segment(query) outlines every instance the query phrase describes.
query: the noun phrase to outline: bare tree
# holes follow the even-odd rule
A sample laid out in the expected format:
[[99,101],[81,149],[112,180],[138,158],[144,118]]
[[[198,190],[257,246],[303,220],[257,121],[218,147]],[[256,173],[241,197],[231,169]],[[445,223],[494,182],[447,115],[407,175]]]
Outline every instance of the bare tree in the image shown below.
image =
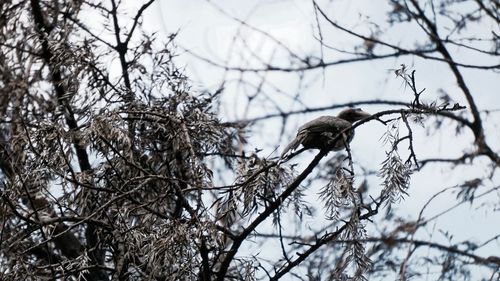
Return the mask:
[[[497,72],[500,65],[459,62],[451,48],[465,50],[498,63],[499,46],[498,30],[484,33],[490,37],[469,37],[467,27],[485,22],[499,24],[498,1],[389,1],[392,8],[387,19],[387,30],[377,23],[369,35],[346,26],[328,15],[328,4],[311,1],[320,53],[300,55],[267,33],[236,17],[240,27],[261,34],[289,57],[286,62],[254,55],[251,65],[234,65],[193,54],[215,67],[241,76],[238,82],[253,89],[247,96],[247,109],[260,103],[276,105],[272,111],[260,116],[227,122],[219,120],[226,93],[223,86],[204,92],[194,91],[184,71],[176,66],[176,33],[160,39],[143,29],[143,16],[154,0],[137,3],[133,10],[120,1],[77,1],[13,0],[0,2],[0,170],[1,185],[0,278],[4,280],[242,280],[295,278],[299,280],[358,280],[436,276],[442,280],[476,280],[487,272],[491,281],[499,278],[500,256],[484,256],[479,250],[498,242],[500,232],[486,241],[453,241],[453,233],[445,233],[449,244],[419,238],[418,233],[431,228],[432,223],[455,207],[431,217],[422,216],[428,205],[445,192],[456,191],[456,206],[467,204],[491,212],[498,212],[499,197],[498,172],[499,163],[498,142],[488,136],[495,120],[477,104],[478,95],[469,88],[463,73],[466,68],[487,73]],[[448,93],[429,102],[422,97],[429,94],[418,79],[418,72],[404,64],[392,71],[410,93],[404,100],[354,100],[347,103],[295,110],[280,108],[279,95],[267,94],[266,89],[272,86],[266,73],[281,72],[303,77],[306,72],[354,63],[401,57],[436,61],[447,66],[463,98],[456,102]],[[246,141],[257,124],[280,118],[284,126],[291,116],[348,106],[386,106],[378,111],[329,138],[338,142],[344,134],[381,121],[387,129],[383,137],[387,156],[379,167],[363,167],[354,156],[348,141],[343,152],[317,151],[315,156],[298,167],[292,161],[306,158],[295,153],[285,160],[253,151]],[[392,210],[408,196],[411,176],[442,164],[455,168],[477,162],[490,172],[438,191],[412,220],[399,217]],[[473,137],[464,153],[453,158],[435,157],[420,160],[415,144],[414,128],[422,125],[428,128],[457,127],[457,138]],[[412,23],[424,34],[408,45],[389,40],[390,27]],[[360,42],[350,50],[342,50],[330,45],[325,28],[337,29]],[[269,260],[245,248],[245,244],[277,241],[280,250]],[[286,225],[299,225],[305,216],[326,217],[326,223],[307,232],[293,234]],[[318,210],[305,198],[312,186],[321,188],[318,197],[324,205]],[[343,59],[327,61],[326,51],[345,54]],[[383,186],[374,192],[372,175],[378,174]],[[386,224],[376,232],[372,229],[381,219]],[[295,94],[292,99],[300,104],[303,97]],[[246,43],[236,34],[233,42]],[[429,249],[426,255],[418,251],[423,248]]]

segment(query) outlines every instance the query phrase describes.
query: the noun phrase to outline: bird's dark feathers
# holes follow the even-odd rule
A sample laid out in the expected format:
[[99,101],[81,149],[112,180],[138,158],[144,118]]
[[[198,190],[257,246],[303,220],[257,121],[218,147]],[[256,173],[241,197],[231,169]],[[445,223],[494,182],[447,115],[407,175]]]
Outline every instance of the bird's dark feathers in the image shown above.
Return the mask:
[[340,137],[338,137],[339,134],[350,127],[355,122],[371,115],[357,108],[349,108],[340,112],[338,116],[322,116],[308,122],[301,126],[298,131],[297,135],[293,141],[284,149],[281,155],[281,159],[289,150],[295,150],[301,143],[306,148],[323,149],[337,151],[343,149],[346,143],[349,143],[352,139],[355,131],[349,130]]

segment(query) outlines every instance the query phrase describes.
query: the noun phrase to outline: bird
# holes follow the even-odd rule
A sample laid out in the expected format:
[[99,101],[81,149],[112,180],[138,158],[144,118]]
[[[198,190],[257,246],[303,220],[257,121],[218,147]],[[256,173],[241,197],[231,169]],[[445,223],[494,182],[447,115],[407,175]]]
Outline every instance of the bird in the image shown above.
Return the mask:
[[358,108],[348,108],[343,110],[336,116],[322,116],[310,121],[299,127],[296,137],[286,146],[279,158],[283,159],[287,152],[295,150],[301,144],[306,149],[317,149],[331,151],[338,151],[343,149],[347,143],[351,142],[354,136],[354,131],[350,130],[344,133],[342,137],[338,137],[339,133],[351,127],[355,122],[370,116],[370,114]]

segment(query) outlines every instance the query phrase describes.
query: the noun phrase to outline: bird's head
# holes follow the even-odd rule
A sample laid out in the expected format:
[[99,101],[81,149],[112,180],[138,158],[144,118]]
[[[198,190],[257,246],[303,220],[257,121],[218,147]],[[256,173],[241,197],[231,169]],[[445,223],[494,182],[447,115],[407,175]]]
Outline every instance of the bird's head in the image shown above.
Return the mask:
[[349,108],[342,111],[338,114],[338,117],[345,120],[350,122],[353,123],[364,118],[371,116],[372,115],[358,108]]

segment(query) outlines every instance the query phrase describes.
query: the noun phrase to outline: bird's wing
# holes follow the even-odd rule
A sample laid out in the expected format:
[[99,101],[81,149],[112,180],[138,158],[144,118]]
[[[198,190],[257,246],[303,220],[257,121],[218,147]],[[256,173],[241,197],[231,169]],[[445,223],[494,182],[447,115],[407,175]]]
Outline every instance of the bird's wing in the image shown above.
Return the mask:
[[294,140],[286,146],[281,155],[281,159],[289,150],[295,150],[306,138],[312,134],[319,133],[333,133],[334,135],[339,133],[343,130],[350,127],[351,123],[343,119],[337,117],[331,116],[322,116],[317,118],[306,123],[299,128],[297,135]]
[[351,124],[347,121],[337,117],[331,116],[321,116],[304,124],[304,125],[299,128],[299,134],[303,132],[317,133],[328,132],[339,132],[349,127]]
[[291,150],[295,150],[302,142],[304,139],[306,135],[303,133],[301,133],[299,132],[292,142],[291,142],[286,146],[281,155],[280,158],[283,158],[286,153]]

